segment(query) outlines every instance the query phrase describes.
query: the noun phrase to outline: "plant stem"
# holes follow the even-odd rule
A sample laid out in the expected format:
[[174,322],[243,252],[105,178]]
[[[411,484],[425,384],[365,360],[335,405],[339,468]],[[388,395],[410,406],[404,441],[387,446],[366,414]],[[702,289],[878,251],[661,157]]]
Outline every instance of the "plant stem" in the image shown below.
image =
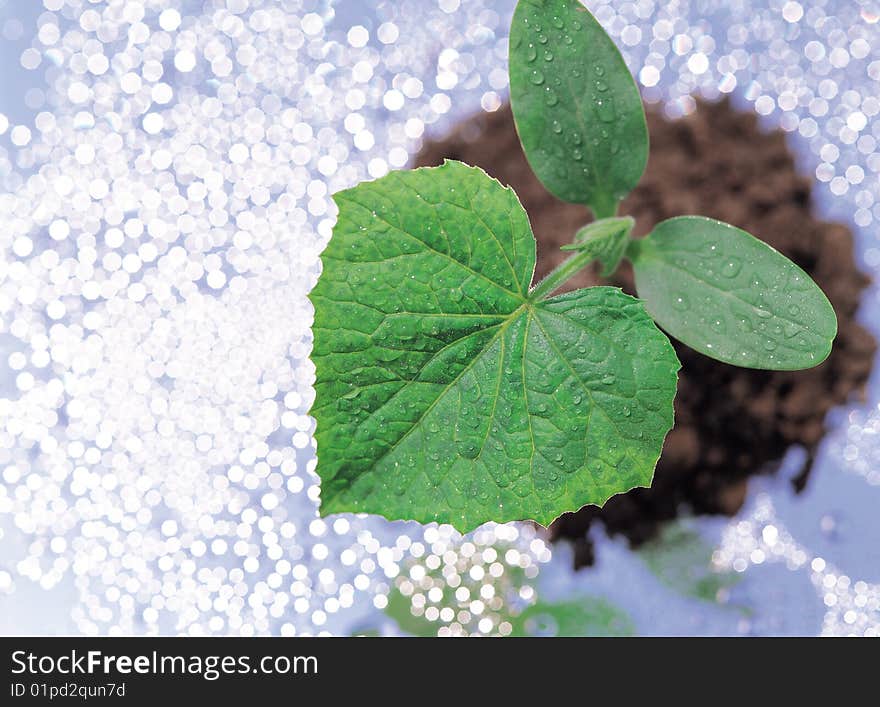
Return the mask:
[[[578,251],[564,261],[535,286],[529,293],[529,301],[533,302],[542,299],[551,293],[591,262],[597,259],[597,255],[589,251]],[[602,219],[614,217],[617,211],[617,204],[613,202],[607,205],[591,205],[595,219],[594,223]]]
[[537,301],[550,294],[592,261],[596,259],[596,255],[587,251],[579,251],[564,261],[533,288],[529,293],[529,301]]
[[594,216],[594,220],[597,221],[602,219],[616,216],[619,203],[616,200],[612,199],[606,202],[602,200],[590,205],[592,211]]

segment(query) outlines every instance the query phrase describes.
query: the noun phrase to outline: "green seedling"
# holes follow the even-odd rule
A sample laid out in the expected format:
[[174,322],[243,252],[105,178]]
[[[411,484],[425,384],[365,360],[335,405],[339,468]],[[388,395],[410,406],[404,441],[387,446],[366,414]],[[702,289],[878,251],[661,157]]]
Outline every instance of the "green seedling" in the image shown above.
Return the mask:
[[[390,518],[450,523],[464,533],[487,521],[533,519],[545,526],[563,513],[590,504],[602,505],[612,495],[650,484],[665,436],[671,427],[679,363],[666,333],[724,364],[788,371],[814,366],[828,357],[838,324],[826,296],[802,270],[768,246],[736,227],[699,216],[682,216],[659,223],[645,239],[632,239],[633,219],[615,216],[619,202],[640,180],[648,154],[647,124],[637,87],[616,47],[591,14],[576,0],[520,0],[510,32],[510,91],[517,131],[532,169],[550,192],[567,201],[588,205],[597,219],[574,234],[570,258],[532,288],[537,244],[517,195],[478,169],[451,160],[439,167],[396,172],[334,195],[340,214],[323,258],[324,270],[310,297],[315,307],[313,359],[316,367],[317,470],[322,480],[321,513],[366,512]],[[570,277],[597,259],[609,275],[625,257],[633,264],[639,300],[611,287],[594,287],[553,295]]]

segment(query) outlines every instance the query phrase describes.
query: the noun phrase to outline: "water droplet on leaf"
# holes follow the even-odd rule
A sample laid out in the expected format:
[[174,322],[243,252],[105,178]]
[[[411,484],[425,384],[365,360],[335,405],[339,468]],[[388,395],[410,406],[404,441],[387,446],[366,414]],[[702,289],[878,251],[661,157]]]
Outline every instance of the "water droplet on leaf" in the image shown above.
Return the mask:
[[741,271],[742,263],[738,258],[730,257],[721,269],[722,275],[728,278],[735,277]]
[[460,442],[458,445],[458,451],[461,456],[470,459],[475,459],[478,455],[477,445],[472,442],[469,441],[465,442]]
[[604,97],[594,102],[595,111],[600,121],[608,123],[614,122],[616,118],[616,114],[612,99],[609,97]]

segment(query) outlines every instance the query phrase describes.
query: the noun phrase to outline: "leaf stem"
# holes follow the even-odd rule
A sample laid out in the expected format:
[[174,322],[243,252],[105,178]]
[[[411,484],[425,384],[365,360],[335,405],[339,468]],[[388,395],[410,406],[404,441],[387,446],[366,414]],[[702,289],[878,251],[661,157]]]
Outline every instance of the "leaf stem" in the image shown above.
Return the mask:
[[563,284],[597,257],[594,253],[587,251],[578,251],[560,264],[531,290],[528,297],[529,301],[534,302],[544,298]]
[[616,199],[612,198],[607,200],[601,200],[597,199],[596,203],[590,204],[591,209],[593,213],[595,221],[616,216],[619,203]]
[[[600,258],[600,253],[589,249],[578,250],[558,266],[534,287],[529,293],[528,300],[534,302],[544,298],[555,290],[591,262]],[[631,217],[615,218],[616,206],[612,211],[611,215],[600,220],[614,220],[616,223],[599,223],[600,219],[579,230],[578,235],[594,226],[600,228],[625,229],[627,237],[631,231],[634,223]]]

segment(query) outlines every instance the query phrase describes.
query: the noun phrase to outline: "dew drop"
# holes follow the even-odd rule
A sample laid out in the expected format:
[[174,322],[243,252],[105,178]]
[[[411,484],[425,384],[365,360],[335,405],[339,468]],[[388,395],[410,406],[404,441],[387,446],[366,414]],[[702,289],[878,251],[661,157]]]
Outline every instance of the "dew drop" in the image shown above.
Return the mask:
[[553,132],[557,134],[561,134],[563,129],[562,126],[559,121],[554,120],[551,125]]
[[728,278],[733,278],[741,271],[742,263],[738,258],[730,257],[721,269],[722,275]]
[[554,16],[552,19],[552,23],[557,29],[561,29],[564,27],[564,23],[562,19],[558,16]]
[[739,354],[739,360],[742,365],[747,366],[751,365],[755,360],[754,354],[750,351],[746,350],[742,350]]
[[610,97],[603,97],[594,102],[595,111],[600,121],[608,123],[614,122],[616,118],[616,114],[613,102]]
[[572,154],[573,159],[578,162],[582,160],[582,152],[579,150],[574,150]]
[[774,351],[779,346],[775,341],[771,339],[767,339],[764,343],[764,348],[768,351]]
[[539,43],[543,44],[547,44],[548,40],[547,36],[542,34],[543,35],[539,35],[538,39]]
[[595,83],[595,86],[598,91],[603,92],[607,91],[608,89],[608,84],[603,81],[600,80]]
[[546,87],[545,102],[548,106],[555,106],[558,102],[558,98],[555,92],[549,87]]
[[677,294],[673,299],[672,304],[675,309],[682,311],[688,309],[689,304],[686,296],[682,294]]
[[542,72],[538,69],[534,69],[531,73],[530,78],[531,82],[536,85],[541,85],[545,81],[544,76]]
[[533,62],[537,57],[537,50],[534,45],[535,44],[530,43],[527,48],[527,58],[529,62]]
[[548,50],[544,54],[544,60],[547,62],[552,62],[554,58],[554,56],[552,52]]
[[593,68],[596,75],[599,76],[603,76],[605,73],[605,68],[598,64],[595,64]]
[[793,272],[789,280],[789,288],[799,290],[803,290],[808,289],[809,285],[807,278],[801,275],[796,272]]
[[478,455],[477,445],[472,442],[460,442],[458,445],[458,451],[461,456],[470,459],[475,459]]
[[784,322],[783,330],[785,337],[789,339],[794,337],[803,332],[800,325],[796,323],[792,322]]

